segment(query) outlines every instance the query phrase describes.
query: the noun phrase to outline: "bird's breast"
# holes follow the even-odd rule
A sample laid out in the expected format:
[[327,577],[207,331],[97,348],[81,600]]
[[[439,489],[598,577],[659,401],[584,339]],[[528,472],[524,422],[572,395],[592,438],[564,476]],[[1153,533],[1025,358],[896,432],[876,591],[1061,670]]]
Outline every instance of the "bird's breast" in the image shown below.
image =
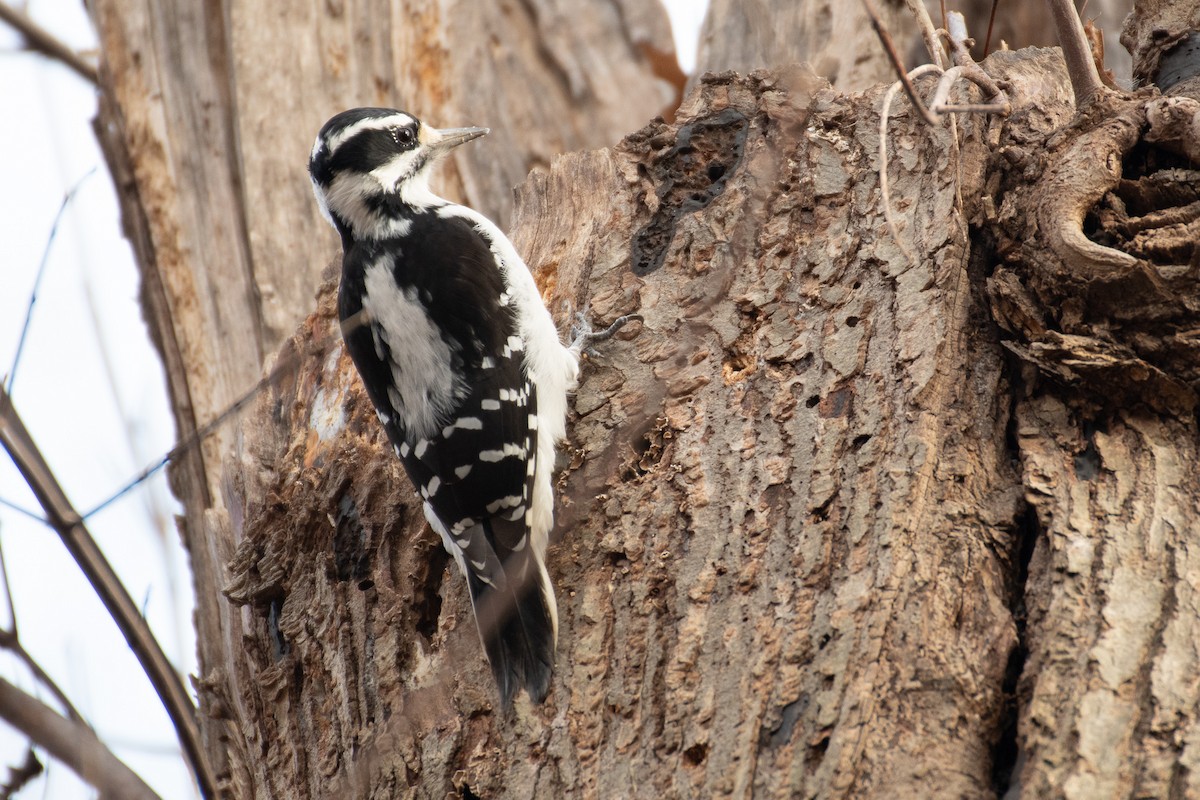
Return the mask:
[[362,302],[365,324],[369,325],[376,356],[387,368],[390,381],[383,393],[395,414],[394,419],[411,437],[426,437],[432,434],[452,412],[464,392],[463,377],[453,367],[460,362],[459,347],[433,319],[416,286],[406,286],[396,282],[389,259],[383,258],[368,266],[365,271]]

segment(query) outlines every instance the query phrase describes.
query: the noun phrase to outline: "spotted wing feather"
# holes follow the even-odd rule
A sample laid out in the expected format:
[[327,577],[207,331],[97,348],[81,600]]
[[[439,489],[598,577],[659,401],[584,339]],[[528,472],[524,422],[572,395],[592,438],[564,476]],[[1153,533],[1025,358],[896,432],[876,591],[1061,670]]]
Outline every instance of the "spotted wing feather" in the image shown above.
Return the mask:
[[[553,602],[544,569],[530,548],[529,510],[537,450],[537,392],[524,367],[524,345],[506,298],[508,293],[487,243],[466,220],[414,218],[404,242],[357,244],[347,252],[339,304],[346,344],[394,447],[425,504],[426,514],[466,575],[485,647],[505,705],[522,684],[537,701],[548,691],[554,644]],[[451,406],[432,427],[425,425],[394,391],[398,371],[414,368],[404,362],[406,354],[393,352],[372,314],[378,314],[361,276],[382,260],[389,264],[399,296],[412,299],[406,313],[427,315],[428,319],[407,320],[412,327],[440,331],[455,374],[464,376]]]

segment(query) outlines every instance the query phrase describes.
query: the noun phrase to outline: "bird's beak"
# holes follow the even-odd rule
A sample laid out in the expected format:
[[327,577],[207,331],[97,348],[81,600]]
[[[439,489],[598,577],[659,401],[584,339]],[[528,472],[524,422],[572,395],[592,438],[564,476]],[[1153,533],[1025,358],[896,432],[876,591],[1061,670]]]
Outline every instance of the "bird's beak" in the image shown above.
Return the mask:
[[446,129],[438,129],[426,127],[423,132],[424,143],[439,156],[460,145],[489,133],[489,129],[480,127],[470,127]]

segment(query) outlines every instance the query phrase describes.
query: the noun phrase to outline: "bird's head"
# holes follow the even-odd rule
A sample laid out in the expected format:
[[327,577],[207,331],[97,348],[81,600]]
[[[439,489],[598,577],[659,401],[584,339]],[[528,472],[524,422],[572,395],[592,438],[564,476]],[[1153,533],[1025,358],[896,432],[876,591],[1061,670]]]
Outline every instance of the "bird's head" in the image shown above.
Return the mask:
[[473,127],[440,130],[426,125],[411,115],[394,109],[374,108],[356,108],[337,114],[324,125],[318,135],[310,157],[309,170],[317,200],[323,214],[342,235],[360,239],[378,238],[392,233],[397,225],[403,224],[405,215],[446,203],[431,193],[428,184],[430,166],[455,147],[487,133],[489,129]]

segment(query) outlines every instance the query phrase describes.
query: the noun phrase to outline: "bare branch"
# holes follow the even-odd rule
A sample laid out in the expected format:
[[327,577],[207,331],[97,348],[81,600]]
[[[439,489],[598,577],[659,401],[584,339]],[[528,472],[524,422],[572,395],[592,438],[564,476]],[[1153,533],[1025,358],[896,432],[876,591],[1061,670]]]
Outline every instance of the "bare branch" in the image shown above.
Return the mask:
[[86,782],[97,789],[101,798],[116,800],[121,797],[130,800],[159,800],[158,795],[104,745],[90,728],[61,716],[50,708],[0,677],[0,717],[72,769]]
[[0,800],[9,800],[44,771],[44,767],[38,759],[31,743],[27,748],[24,762],[18,766],[10,766],[8,777],[0,788]]
[[27,338],[38,297],[38,293],[49,262],[49,256],[57,235],[64,213],[83,184],[98,169],[94,166],[78,180],[65,194],[55,215],[30,294],[25,316],[11,367],[7,379],[7,390],[11,395],[15,382],[15,377]]
[[1047,0],[1048,7],[1052,15],[1075,96],[1076,108],[1080,107],[1100,91],[1102,86],[1093,56],[1085,35],[1082,23],[1071,0]]
[[[86,521],[127,494],[188,450],[197,446],[223,424],[246,408],[264,389],[296,369],[302,358],[322,355],[339,341],[326,337],[316,341],[290,358],[279,360],[269,373],[212,419],[195,429],[191,434],[180,439],[174,447],[153,464],[144,469],[114,493],[81,516]],[[358,314],[343,323],[344,330],[363,323]]]
[[193,769],[203,797],[214,796],[215,783],[201,742],[193,705],[178,677],[128,593],[70,503],[15,410],[7,393],[0,389],[0,442],[9,454],[43,507],[49,523],[56,531],[125,637],[162,701],[175,727],[185,754]]
[[78,54],[36,23],[25,13],[0,1],[0,18],[24,37],[26,45],[29,49],[64,64],[93,85],[99,85],[98,70],[83,60]]
[[990,50],[990,46],[992,37],[997,8],[999,4],[999,0],[992,0],[991,10],[989,16],[987,31],[985,38],[983,57],[987,56]]
[[0,629],[0,648],[6,649],[13,653],[25,664],[35,679],[51,692],[72,720],[83,723],[83,718],[62,690],[24,647],[20,641],[14,602],[11,591],[11,584],[7,571],[3,548],[0,546],[0,575],[4,583],[4,594],[9,612],[9,625],[7,629]]
[[959,12],[953,11],[948,14],[948,35],[955,67],[946,73],[956,72],[956,76],[972,82],[986,93],[990,103],[984,104],[949,106],[944,103],[950,89],[947,84],[944,94],[940,85],[938,96],[931,105],[935,114],[950,111],[964,112],[971,108],[986,112],[1008,114],[1011,106],[1006,95],[999,86],[974,60],[969,51],[974,41],[969,38],[964,16]]
[[887,130],[891,106],[902,85],[924,74],[939,71],[937,65],[927,64],[916,68],[910,73],[904,75],[903,81],[896,81],[885,93],[880,113],[879,136],[879,148],[878,152],[880,189],[883,203],[883,211],[890,233],[903,253],[914,266],[918,261],[914,252],[900,236],[899,229],[891,206],[887,168],[888,161],[887,148]]
[[[902,86],[907,90],[911,101],[928,124],[939,124],[944,113],[993,113],[1008,114],[1012,108],[1007,96],[971,57],[969,51],[970,44],[964,18],[960,12],[949,12],[946,17],[951,50],[955,66],[946,71],[934,64],[922,65],[907,74],[903,72],[890,38],[868,0],[862,0],[875,27],[897,70],[899,78],[885,93],[880,114],[878,155],[880,186],[884,216],[891,234],[904,254],[913,264],[917,263],[916,255],[899,236],[899,230],[891,205],[887,172],[887,129],[891,105]],[[952,105],[947,103],[949,93],[955,81],[961,78],[971,81],[988,93],[993,103]],[[931,72],[942,73],[928,110],[916,94],[911,80]],[[954,123],[951,117],[951,130],[954,137]]]
[[929,13],[922,0],[905,0],[916,20],[926,47],[934,64],[941,68],[945,67],[943,56],[939,41]]
[[[929,125],[937,125],[937,118],[931,114],[919,97],[911,82],[909,74],[906,72],[889,33],[884,26],[876,10],[870,0],[862,0],[863,5],[871,20],[872,26],[884,47],[897,73],[899,80],[910,99],[914,108]],[[933,65],[937,70],[942,68],[938,65]]]

